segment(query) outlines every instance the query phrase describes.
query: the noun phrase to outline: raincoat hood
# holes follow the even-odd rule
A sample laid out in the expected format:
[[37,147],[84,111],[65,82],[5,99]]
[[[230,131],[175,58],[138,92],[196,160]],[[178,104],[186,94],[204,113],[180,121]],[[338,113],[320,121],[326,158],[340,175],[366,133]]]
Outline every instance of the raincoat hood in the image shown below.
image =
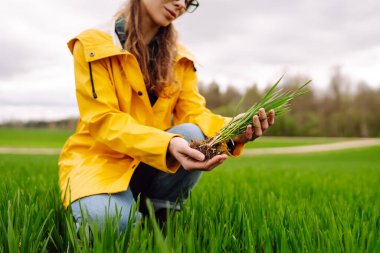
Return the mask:
[[[128,55],[133,55],[123,48],[114,30],[115,26],[115,19],[113,19],[108,22],[102,25],[97,28],[87,30],[72,39],[68,43],[68,47],[72,54],[74,51],[74,46],[77,40],[80,40],[83,45],[85,53],[85,58],[87,62],[91,62],[97,60],[105,58],[123,54]],[[193,54],[181,43],[177,43],[177,54],[176,61],[186,58],[194,63],[198,63],[195,58]],[[94,36],[98,37],[94,40]]]

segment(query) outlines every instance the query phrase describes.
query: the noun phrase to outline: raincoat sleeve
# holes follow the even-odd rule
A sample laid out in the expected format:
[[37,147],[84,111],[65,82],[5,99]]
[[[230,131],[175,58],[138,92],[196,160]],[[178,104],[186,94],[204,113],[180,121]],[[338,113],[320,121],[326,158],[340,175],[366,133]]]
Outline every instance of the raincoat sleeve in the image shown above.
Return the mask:
[[[182,83],[182,88],[174,112],[174,120],[175,124],[179,124],[187,122],[193,123],[199,126],[203,132],[207,137],[211,137],[217,133],[223,126],[229,123],[233,119],[215,114],[206,108],[206,102],[203,96],[201,96],[198,90],[198,81],[192,61],[184,60],[185,62],[184,77]],[[230,155],[235,156],[239,156],[244,148],[244,144],[237,144]]]
[[177,161],[168,165],[166,160],[167,154],[167,150],[170,140],[175,136],[179,135],[168,133],[159,129],[143,125],[136,121],[131,115],[120,110],[115,88],[110,79],[110,75],[107,66],[107,59],[102,59],[91,62],[92,77],[96,86],[96,91],[99,95],[96,99],[93,97],[89,63],[85,60],[83,47],[80,41],[76,41],[73,52],[74,60],[76,91],[77,100],[80,113],[80,118],[88,127],[91,136],[113,150],[131,157],[163,171],[173,173],[179,168],[180,165]]

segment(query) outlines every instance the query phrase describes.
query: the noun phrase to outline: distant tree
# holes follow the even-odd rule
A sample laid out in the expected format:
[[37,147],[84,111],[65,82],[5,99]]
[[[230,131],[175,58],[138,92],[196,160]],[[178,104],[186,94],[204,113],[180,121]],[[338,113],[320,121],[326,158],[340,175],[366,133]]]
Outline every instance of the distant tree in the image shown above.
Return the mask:
[[228,85],[227,89],[222,93],[219,101],[219,105],[218,107],[213,109],[214,112],[221,115],[232,117],[236,115],[241,109],[239,105],[239,103],[241,99],[241,95],[237,89],[232,85]]
[[336,66],[334,67],[333,67],[329,85],[329,97],[331,97],[334,101],[335,106],[338,107],[343,106],[347,99],[349,95],[350,81],[348,77],[343,75],[342,71],[341,70],[341,66]]
[[349,91],[350,83],[349,78],[342,74],[341,67],[337,66],[332,69],[330,81],[328,88],[328,93],[322,101],[322,110],[320,116],[324,118],[323,124],[323,132],[325,132],[331,136],[352,136],[354,131],[352,122],[348,113],[351,106],[351,99]]
[[218,107],[218,106],[222,105],[221,96],[222,95],[218,84],[216,81],[212,81],[211,83],[206,86],[204,91],[203,95],[206,99],[206,104],[209,109],[213,109]]
[[236,106],[239,102],[241,97],[241,95],[237,89],[236,90],[235,86],[230,84],[231,85],[228,85],[226,90],[223,94],[222,99],[224,105],[228,105],[231,104]]
[[202,82],[200,82],[202,81],[198,82],[198,89],[199,93],[203,96],[205,96],[205,94],[207,90],[206,85]]
[[243,99],[242,106],[241,106],[244,111],[248,109],[250,107],[260,99],[262,95],[260,92],[256,83],[255,83],[246,89],[246,90],[243,94]]
[[376,90],[372,89],[369,85],[364,82],[360,82],[357,87],[357,91],[354,97],[352,105],[354,113],[352,120],[356,119],[355,121],[356,125],[356,129],[361,137],[376,136],[380,136],[380,114],[379,110],[380,106],[380,90]]
[[[316,135],[320,135],[320,123],[318,119],[318,110],[319,106],[313,87],[316,83],[310,83],[308,87],[307,86],[308,93],[291,101],[290,106],[290,112],[284,118],[284,120],[291,118],[296,123],[294,127],[295,127],[294,134],[299,135],[306,136],[311,134]],[[294,90],[300,87],[311,79],[309,76],[301,75],[295,75],[286,78],[284,82],[284,90]]]

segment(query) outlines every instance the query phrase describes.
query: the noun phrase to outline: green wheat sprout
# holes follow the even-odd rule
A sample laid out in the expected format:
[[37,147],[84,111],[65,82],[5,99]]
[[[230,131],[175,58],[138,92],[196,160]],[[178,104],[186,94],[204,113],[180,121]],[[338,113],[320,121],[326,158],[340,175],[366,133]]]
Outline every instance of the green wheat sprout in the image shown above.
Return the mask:
[[310,80],[305,83],[300,87],[293,91],[289,91],[283,92],[283,89],[276,89],[283,77],[283,75],[265,94],[258,102],[254,104],[240,117],[234,117],[229,124],[223,127],[215,136],[210,139],[209,146],[212,146],[216,144],[228,142],[230,140],[234,137],[244,133],[248,125],[252,123],[252,119],[254,115],[258,115],[259,108],[264,108],[266,112],[272,109],[274,109],[277,116],[286,114],[290,109],[289,103],[294,99],[307,93],[308,91],[305,87],[312,81]]

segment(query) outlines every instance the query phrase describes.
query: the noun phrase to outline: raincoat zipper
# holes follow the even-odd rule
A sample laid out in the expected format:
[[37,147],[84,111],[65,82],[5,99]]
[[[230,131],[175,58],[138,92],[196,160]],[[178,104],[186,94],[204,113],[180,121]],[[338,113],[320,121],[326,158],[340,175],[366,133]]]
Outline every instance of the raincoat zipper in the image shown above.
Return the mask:
[[92,71],[92,67],[91,62],[87,63],[89,64],[90,77],[92,89],[92,94],[94,99],[97,99],[97,95],[95,89],[93,78]]

